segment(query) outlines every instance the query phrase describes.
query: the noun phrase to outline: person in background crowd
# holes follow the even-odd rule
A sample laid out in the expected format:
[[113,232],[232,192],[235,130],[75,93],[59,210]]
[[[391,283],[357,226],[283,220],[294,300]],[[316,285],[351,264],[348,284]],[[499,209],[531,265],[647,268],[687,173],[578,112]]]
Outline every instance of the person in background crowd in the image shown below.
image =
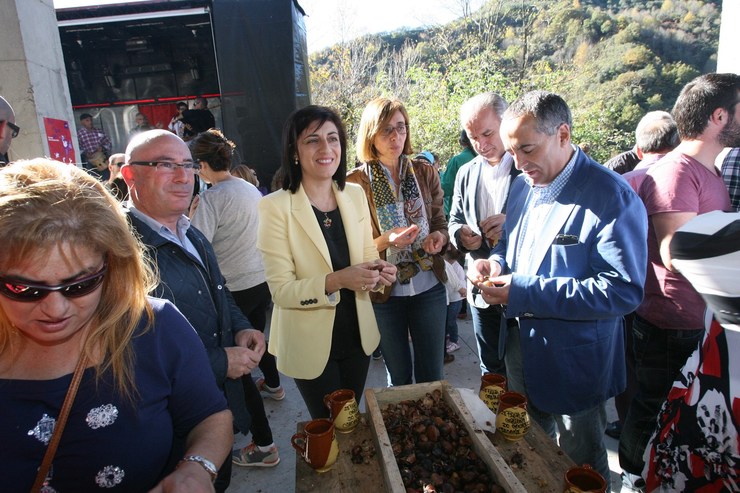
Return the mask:
[[255,171],[244,164],[240,164],[231,169],[231,174],[246,181],[259,189],[259,181],[255,172]]
[[[443,379],[444,333],[446,314],[445,266],[441,253],[448,240],[439,176],[431,166],[411,161],[407,156],[412,153],[408,114],[401,101],[382,98],[371,100],[363,112],[357,138],[357,157],[363,163],[348,174],[347,181],[361,185],[368,199],[374,242],[380,257],[398,268],[397,280],[390,289],[370,294],[381,335],[380,345],[387,371],[389,385],[404,385]],[[413,360],[409,344],[409,334],[413,348]]]
[[[173,302],[194,327],[207,351],[212,370],[234,416],[234,428],[245,434],[249,433],[251,418],[245,406],[245,398],[241,378],[257,366],[265,349],[264,335],[252,328],[235,303],[225,283],[212,246],[200,231],[193,227],[184,212],[188,210],[191,200],[195,175],[201,167],[194,161],[186,144],[174,134],[165,130],[150,130],[137,135],[129,144],[126,151],[127,162],[121,171],[129,188],[128,217],[135,231],[141,238],[151,259],[156,263],[161,279],[154,293]],[[231,479],[232,461],[230,457],[221,465],[215,485],[217,492],[225,491]]]
[[17,137],[21,129],[15,124],[15,114],[11,105],[0,95],[0,166],[3,166],[9,162],[8,154],[13,138]]
[[649,215],[648,252],[649,260],[644,299],[636,311],[632,332],[636,365],[637,391],[630,405],[620,438],[619,453],[623,485],[627,489],[640,490],[644,488],[644,480],[640,476],[643,470],[643,453],[655,425],[655,419],[681,367],[700,342],[704,333],[703,312],[706,306],[701,297],[685,278],[674,271],[669,246],[675,230],[697,215],[717,210],[729,210],[730,204],[726,185],[713,162],[725,146],[740,146],[740,74],[713,74],[698,77],[684,86],[673,108],[672,114],[676,122],[681,142],[675,149],[649,168],[638,192]]
[[147,130],[151,130],[153,127],[149,123],[147,118],[144,114],[139,112],[135,116],[135,125],[129,133],[129,138],[131,138],[137,134]]
[[740,213],[740,147],[734,147],[726,154],[721,167],[721,172],[729,193],[732,210]]
[[193,104],[193,109],[187,109],[183,111],[181,120],[184,126],[183,135],[183,139],[187,141],[191,139],[196,135],[209,129],[215,127],[215,119],[213,114],[208,108],[208,102],[206,98],[202,97],[196,97]]
[[446,283],[447,297],[448,298],[446,324],[445,330],[446,336],[446,353],[451,353],[460,349],[459,340],[459,333],[457,323],[457,316],[460,311],[461,304],[467,293],[466,278],[464,270],[458,261],[458,257],[459,253],[452,243],[448,243],[447,248],[444,254],[446,274],[448,279]]
[[[43,159],[17,162],[0,170],[0,231],[4,247],[0,252],[0,367],[0,474],[4,492],[53,491],[119,491],[210,492],[217,465],[226,457],[233,441],[231,414],[209,368],[204,347],[185,318],[167,301],[146,297],[156,280],[145,259],[141,245],[131,232],[122,209],[101,183],[74,166]],[[38,470],[53,434],[62,431],[49,471]],[[68,393],[74,401],[65,424],[59,412]],[[81,378],[76,394],[72,389],[73,373]]]
[[[604,440],[606,421],[606,401],[622,391],[625,385],[623,316],[632,311],[642,299],[647,257],[646,245],[647,223],[644,205],[625,181],[590,158],[571,142],[571,113],[565,101],[559,95],[543,91],[533,91],[521,96],[504,112],[500,130],[504,146],[512,155],[522,175],[512,184],[503,234],[489,259],[477,259],[468,273],[482,291],[486,303],[507,305],[506,317],[518,317],[519,327],[507,328],[505,355],[508,389],[526,394],[528,401],[527,413],[554,439],[558,433],[560,447],[577,464],[589,464],[609,482],[610,472]],[[492,286],[483,284],[487,275]]]
[[110,155],[108,167],[110,174],[108,181],[105,183],[108,189],[119,201],[123,202],[128,199],[128,188],[121,174],[120,169],[125,163],[125,154],[120,153]]
[[[636,140],[636,150],[641,160],[632,171],[626,172],[623,176],[637,194],[649,168],[677,146],[679,142],[678,132],[675,121],[669,112],[661,111],[653,111],[646,114],[638,123],[635,134]],[[608,424],[605,433],[609,436],[618,440],[621,434],[622,427],[631,401],[636,391],[637,385],[635,369],[634,351],[632,345],[632,337],[627,336],[625,340],[625,351],[627,383],[626,390],[614,398],[618,417],[618,420]],[[634,312],[625,316],[625,326],[629,334],[634,318]]]
[[440,171],[439,164],[439,160],[437,156],[430,151],[423,151],[417,155],[412,159],[418,160],[433,167],[439,174]]
[[178,102],[176,105],[177,110],[177,114],[174,115],[168,125],[168,129],[182,139],[184,136],[184,131],[185,129],[183,121],[182,123],[183,115],[184,111],[188,109],[187,103],[182,102]]
[[330,417],[323,397],[338,389],[352,389],[358,401],[362,396],[369,366],[369,356],[377,346],[380,337],[368,294],[385,290],[395,281],[396,267],[379,258],[371,236],[371,219],[364,194],[359,187],[346,183],[346,133],[339,117],[330,107],[308,106],[291,113],[284,127],[281,165],[282,189],[262,198],[259,204],[258,248],[262,254],[267,280],[274,303],[269,351],[277,357],[278,370],[294,379],[312,419]]
[[[241,179],[231,175],[229,170],[235,145],[216,129],[210,129],[194,137],[189,143],[193,159],[201,165],[200,178],[212,186],[200,194],[195,210],[191,214],[192,223],[212,244],[220,267],[236,304],[257,330],[264,332],[266,324],[266,314],[270,301],[270,292],[266,281],[261,257],[256,247],[258,224],[258,205],[262,196],[254,186]],[[255,383],[251,374],[243,375],[242,380],[247,407],[252,419],[251,429],[253,441],[246,447],[233,451],[232,460],[236,465],[254,467],[273,467],[280,461],[278,452],[261,397],[261,391],[274,400],[284,400],[285,393],[282,387],[274,356],[266,352],[258,364],[264,376]]]
[[701,344],[688,359],[678,374],[658,415],[657,424],[643,456],[646,491],[737,491],[740,474],[740,455],[737,444],[740,421],[740,365],[736,356],[740,350],[740,285],[737,281],[740,271],[740,214],[716,211],[694,217],[676,231],[669,245],[674,267],[689,280],[706,302],[713,317],[708,322]]
[[611,158],[604,163],[605,167],[621,175],[633,170],[640,161],[640,158],[637,152],[636,146],[629,150],[621,153]]
[[[506,216],[506,208],[511,184],[520,173],[516,168],[511,154],[506,153],[500,134],[501,117],[508,105],[499,94],[488,92],[471,97],[460,108],[460,120],[477,154],[473,160],[461,167],[457,175],[452,207],[450,212],[449,229],[451,241],[465,255],[469,266],[476,260],[489,258],[491,249],[499,242]],[[503,307],[499,305],[490,305],[483,300],[478,289],[471,284],[467,286],[468,302],[472,316],[481,372],[505,374],[506,368],[503,356],[499,350]],[[502,322],[515,326],[516,320]]]
[[93,126],[92,114],[82,113],[79,118],[81,125],[77,132],[79,143],[79,147],[82,154],[82,158],[92,167],[91,171],[99,179],[104,182],[108,180],[109,176],[109,172],[107,168],[107,158],[111,152],[111,141],[102,129],[98,129]]
[[458,142],[463,149],[460,153],[452,157],[448,162],[446,167],[441,175],[441,186],[443,190],[444,198],[444,213],[447,218],[449,217],[453,199],[455,182],[459,168],[474,158],[476,154],[465,130],[463,129],[460,134]]

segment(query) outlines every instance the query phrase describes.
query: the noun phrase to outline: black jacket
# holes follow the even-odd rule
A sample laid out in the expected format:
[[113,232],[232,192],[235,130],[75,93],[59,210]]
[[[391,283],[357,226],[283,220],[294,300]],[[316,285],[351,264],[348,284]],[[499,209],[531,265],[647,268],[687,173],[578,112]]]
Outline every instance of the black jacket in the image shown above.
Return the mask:
[[194,227],[190,227],[186,234],[197,250],[205,266],[180,246],[166,239],[128,211],[129,220],[145,245],[152,260],[157,265],[161,281],[151,295],[169,300],[177,307],[193,326],[203,342],[218,385],[224,390],[237,428],[244,433],[248,432],[251,419],[246,408],[241,380],[227,378],[228,361],[224,348],[234,346],[234,334],[240,330],[253,328],[237,306],[225,285],[225,280],[218,266],[214,250],[203,234]]

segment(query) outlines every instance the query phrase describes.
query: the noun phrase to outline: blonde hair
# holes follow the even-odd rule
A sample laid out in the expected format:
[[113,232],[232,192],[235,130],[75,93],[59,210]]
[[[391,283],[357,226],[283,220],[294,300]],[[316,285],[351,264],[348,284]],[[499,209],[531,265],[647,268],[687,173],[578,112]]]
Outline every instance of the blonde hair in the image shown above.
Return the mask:
[[254,170],[243,164],[240,164],[231,169],[231,174],[248,182],[257,187],[259,186],[259,182]]
[[[153,268],[145,259],[141,243],[133,234],[123,210],[119,203],[98,180],[74,166],[43,158],[26,161],[19,161],[0,170],[0,235],[3,239],[3,247],[0,251],[0,273],[9,267],[64,243],[81,246],[102,254],[107,263],[108,269],[102,285],[101,299],[85,335],[83,351],[92,362],[102,351],[103,359],[96,367],[97,379],[110,368],[117,389],[124,397],[133,398],[136,394],[133,350],[130,343],[142,318],[147,320],[146,331],[150,326],[154,314],[145,296],[157,285]],[[0,306],[0,355],[14,352],[11,338],[12,324]]]
[[[398,111],[401,112],[407,125],[409,124],[409,116],[402,102],[396,99],[380,98],[376,98],[368,103],[363,112],[358,130],[358,134],[356,144],[356,150],[357,156],[360,162],[365,162],[377,160],[379,155],[374,143],[377,136],[389,123],[394,114]],[[402,153],[408,155],[413,152],[411,141],[410,131],[407,131],[405,138],[404,147]]]

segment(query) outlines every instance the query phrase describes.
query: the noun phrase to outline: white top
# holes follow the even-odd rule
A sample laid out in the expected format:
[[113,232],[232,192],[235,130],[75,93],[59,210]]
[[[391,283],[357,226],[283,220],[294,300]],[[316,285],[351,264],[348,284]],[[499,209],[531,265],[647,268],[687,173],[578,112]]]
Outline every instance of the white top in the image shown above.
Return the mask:
[[464,297],[459,292],[459,290],[467,287],[466,277],[462,266],[457,262],[453,262],[451,263],[445,260],[445,268],[448,280],[445,284],[447,295],[447,304],[464,299]]
[[219,266],[231,291],[241,291],[265,282],[265,275],[261,257],[256,247],[258,223],[258,203],[262,197],[258,189],[243,179],[233,178],[216,184],[200,194],[199,204],[192,219],[192,225],[199,229],[211,242],[215,251]]

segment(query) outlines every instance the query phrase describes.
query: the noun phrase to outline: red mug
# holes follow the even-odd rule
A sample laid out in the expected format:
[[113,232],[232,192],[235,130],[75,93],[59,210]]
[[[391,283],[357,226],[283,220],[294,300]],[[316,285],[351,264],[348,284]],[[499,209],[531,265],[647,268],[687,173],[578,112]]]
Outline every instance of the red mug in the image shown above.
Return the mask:
[[581,467],[573,467],[567,470],[564,476],[564,493],[605,493],[607,488],[606,480],[597,472],[592,469],[590,465],[585,464]]
[[304,460],[307,464],[318,472],[325,472],[331,469],[337,459],[339,451],[338,443],[335,434],[335,430],[333,422],[328,419],[318,419],[307,422],[304,427],[304,431],[294,434],[291,438],[291,444]]

